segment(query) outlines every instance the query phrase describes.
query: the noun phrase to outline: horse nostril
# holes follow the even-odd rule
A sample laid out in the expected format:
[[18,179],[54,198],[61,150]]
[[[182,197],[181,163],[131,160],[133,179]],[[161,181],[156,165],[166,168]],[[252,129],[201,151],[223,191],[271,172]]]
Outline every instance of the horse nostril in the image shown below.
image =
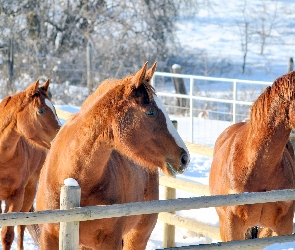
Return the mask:
[[182,153],[181,160],[181,165],[182,167],[186,167],[188,163],[189,158],[187,154],[185,152],[183,155]]

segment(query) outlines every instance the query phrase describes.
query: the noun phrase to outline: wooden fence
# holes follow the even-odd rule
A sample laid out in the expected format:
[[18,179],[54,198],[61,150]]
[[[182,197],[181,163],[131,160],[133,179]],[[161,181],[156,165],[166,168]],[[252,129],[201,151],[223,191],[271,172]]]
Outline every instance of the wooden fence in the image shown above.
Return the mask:
[[[174,230],[174,226],[182,227],[192,231],[197,232],[220,241],[219,229],[191,219],[180,217],[170,212],[174,211],[194,209],[223,206],[250,204],[281,201],[295,200],[295,189],[270,191],[261,193],[254,193],[234,194],[222,196],[210,196],[208,186],[194,182],[186,181],[170,177],[160,176],[160,185],[170,188],[168,192],[167,197],[174,194],[171,190],[179,189],[194,193],[201,196],[200,197],[173,199],[110,205],[106,206],[97,206],[79,207],[79,187],[62,187],[62,195],[61,199],[63,203],[60,210],[49,210],[36,212],[0,214],[0,226],[30,225],[34,224],[55,223],[61,223],[60,240],[60,250],[69,249],[77,249],[79,221],[83,221],[107,218],[144,214],[159,213],[159,219],[169,225],[168,230]],[[165,241],[162,245],[167,249],[260,249],[274,243],[295,241],[295,235],[271,237],[244,241],[236,241],[203,245],[180,247],[174,248],[174,238],[169,235],[164,237]],[[196,152],[208,156],[212,156],[212,148],[196,144],[186,143],[190,152]],[[58,116],[66,120],[70,114],[64,111],[57,110]],[[70,193],[74,191],[74,195]]]
[[[77,224],[78,221],[84,221],[107,218],[126,216],[145,214],[167,212],[182,210],[196,209],[212,207],[225,206],[271,202],[282,201],[295,200],[295,189],[281,190],[262,192],[224,195],[220,196],[205,196],[189,198],[184,198],[169,200],[158,200],[120,204],[99,206],[75,207],[65,210],[49,210],[34,212],[0,214],[0,226],[30,225],[34,224],[55,223],[72,223]],[[220,245],[226,247],[223,249],[231,249],[227,247],[235,245],[236,249],[249,249],[247,248],[240,248],[241,244],[257,249],[267,246],[275,242],[282,242],[286,240],[291,241],[295,241],[295,236],[283,236],[271,237],[257,240],[249,240],[245,243],[241,241],[214,244],[188,247],[177,249],[200,249],[219,249]],[[69,241],[74,241],[78,239],[77,232],[71,230],[74,234],[73,238],[68,235]],[[64,203],[73,204],[76,202],[69,200]],[[168,222],[177,224],[174,219]],[[59,248],[61,250],[70,248]],[[73,187],[66,187],[69,190]],[[73,197],[73,195],[68,195],[68,197]],[[60,235],[65,235],[65,233],[60,233]],[[63,196],[61,199],[64,200]]]

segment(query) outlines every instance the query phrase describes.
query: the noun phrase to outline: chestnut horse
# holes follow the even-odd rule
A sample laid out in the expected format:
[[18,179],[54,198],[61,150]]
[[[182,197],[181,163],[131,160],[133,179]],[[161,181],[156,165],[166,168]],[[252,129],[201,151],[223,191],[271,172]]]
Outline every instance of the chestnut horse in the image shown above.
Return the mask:
[[[247,192],[263,192],[271,190],[288,189],[295,189],[294,160],[294,153],[292,145],[288,139],[290,135],[291,129],[295,127],[295,70],[276,79],[273,84],[264,91],[253,104],[250,113],[250,120],[247,122],[241,122],[228,127],[218,138],[215,145],[209,180],[209,186],[211,195],[218,195],[235,194]],[[292,234],[293,228],[294,201],[286,201],[282,202],[264,203],[258,204],[217,207],[216,210],[218,214],[220,222],[220,234],[223,241],[240,240],[245,239],[245,232],[254,227],[262,228],[262,234],[258,235],[259,237]],[[267,235],[263,235],[266,231]]]
[[[131,75],[119,80],[105,80],[93,94],[89,96],[83,104],[80,111],[67,121],[56,136],[41,172],[36,201],[36,210],[48,210],[59,209],[61,187],[66,178],[75,178],[81,187],[81,206],[105,205],[154,200],[158,199],[158,169],[160,168],[165,175],[172,175],[183,173],[189,162],[189,152],[168,117],[150,82],[156,67],[156,63],[147,71],[147,63],[135,75]],[[149,214],[147,215],[133,216],[89,221],[80,223],[80,247],[104,250],[129,249],[144,250],[148,240],[157,220],[157,214]],[[45,224],[41,226],[40,242],[42,250],[49,250],[58,249],[59,241],[59,224]]]
[[[39,88],[39,79],[24,91],[5,98],[0,104],[0,152],[1,156],[0,161],[0,200],[5,202],[5,213],[12,212],[28,212],[32,207],[36,192],[36,187],[40,172],[46,156],[47,151],[50,147],[51,142],[57,133],[61,125],[57,117],[53,106],[48,95],[49,79]],[[1,237],[3,249],[10,249],[14,238],[14,226],[2,227]],[[18,226],[18,249],[23,249],[23,237],[25,226]]]

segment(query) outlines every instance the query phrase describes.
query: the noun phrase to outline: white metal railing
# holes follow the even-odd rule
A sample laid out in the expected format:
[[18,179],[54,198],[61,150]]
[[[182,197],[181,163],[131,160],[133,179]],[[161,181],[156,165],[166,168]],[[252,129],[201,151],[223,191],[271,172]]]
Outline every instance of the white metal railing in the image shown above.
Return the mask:
[[[185,94],[169,93],[157,91],[157,96],[181,98],[189,99],[189,107],[190,113],[189,111],[190,121],[190,142],[193,142],[193,136],[194,126],[193,117],[194,119],[193,112],[193,100],[208,101],[223,103],[228,103],[233,105],[232,114],[232,123],[236,123],[236,114],[237,116],[236,109],[237,105],[246,105],[251,106],[253,103],[253,101],[245,101],[237,100],[237,86],[239,83],[244,84],[249,84],[267,86],[271,86],[272,82],[257,81],[249,80],[245,80],[226,78],[222,78],[210,77],[191,75],[171,73],[155,72],[152,80],[152,84],[155,88],[155,77],[166,77],[171,78],[171,83],[173,78],[180,78],[189,80],[189,94]],[[233,98],[231,99],[213,98],[193,95],[193,91],[195,83],[195,80],[201,80],[219,82],[225,82],[232,83],[233,94]]]

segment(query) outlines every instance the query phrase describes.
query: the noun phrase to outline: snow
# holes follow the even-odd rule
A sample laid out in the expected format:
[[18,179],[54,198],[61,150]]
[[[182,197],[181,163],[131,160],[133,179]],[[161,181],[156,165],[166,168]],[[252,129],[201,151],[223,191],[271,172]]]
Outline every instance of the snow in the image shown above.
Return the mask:
[[[176,34],[180,43],[188,49],[195,50],[203,49],[214,55],[223,56],[230,60],[234,61],[237,66],[242,64],[242,55],[240,43],[238,27],[233,25],[233,20],[237,20],[241,15],[238,4],[245,1],[227,0],[229,1],[218,1],[222,5],[218,11],[212,17],[207,10],[202,10],[196,18],[185,18],[178,21]],[[234,78],[251,80],[272,81],[281,75],[286,74],[287,64],[287,59],[292,56],[294,49],[294,27],[291,25],[285,28],[284,43],[279,45],[274,42],[267,41],[264,55],[259,54],[259,45],[252,43],[247,56],[246,74],[227,75],[227,77]],[[208,177],[211,164],[212,158],[197,154],[191,154],[191,160],[187,171],[176,178],[199,182],[203,184],[208,184]],[[226,122],[213,123],[206,119],[196,119],[195,129],[199,126],[207,128],[207,134],[195,135],[206,145],[213,146],[216,138],[229,124]],[[215,226],[219,226],[219,220],[214,208],[206,208],[196,210],[178,211],[177,214],[186,217],[190,218]],[[182,246],[212,243],[217,240],[205,237],[181,228],[176,228],[176,246]],[[159,220],[153,231],[147,246],[146,250],[153,250],[157,248],[162,248],[163,230],[163,223]],[[265,248],[265,250],[295,250],[295,242],[286,243],[274,244]],[[185,118],[173,117],[169,119],[178,119],[178,132],[188,131],[188,126]],[[25,249],[37,249],[27,232],[25,234]],[[295,10],[295,1],[283,1],[277,1],[280,8],[284,5],[290,10]],[[295,18],[295,14],[290,13],[286,16],[283,12],[281,22],[294,23],[291,20]],[[186,198],[195,196],[196,195],[183,191],[177,190],[176,194],[178,198]],[[79,108],[68,105],[59,105],[58,108],[72,112],[77,112]],[[82,96],[83,99],[87,93],[82,93],[80,89],[76,89],[70,94]],[[67,185],[77,184],[72,180],[66,180]],[[160,199],[163,199],[163,187],[160,187]],[[15,240],[12,249],[16,249],[16,238]],[[271,1],[265,1],[271,8]],[[257,3],[260,1],[248,1],[252,3]],[[190,140],[184,136],[183,140]],[[21,84],[19,87],[24,88]]]
[[78,182],[74,179],[72,178],[68,178],[64,180],[64,185],[67,186],[79,186]]

